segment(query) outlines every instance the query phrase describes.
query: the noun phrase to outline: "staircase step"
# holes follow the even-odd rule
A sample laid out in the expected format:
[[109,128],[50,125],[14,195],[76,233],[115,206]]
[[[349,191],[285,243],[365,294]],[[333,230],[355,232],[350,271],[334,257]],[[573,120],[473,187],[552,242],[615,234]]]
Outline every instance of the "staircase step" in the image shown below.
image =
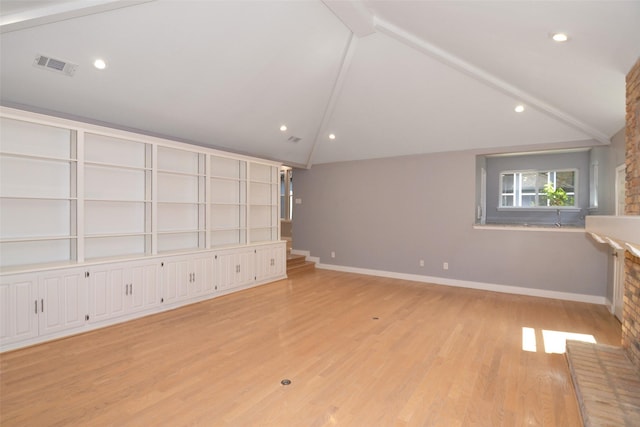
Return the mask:
[[306,261],[306,257],[303,255],[297,255],[289,254],[287,258],[287,267],[302,264]]
[[300,273],[307,272],[315,271],[315,263],[311,261],[304,261],[301,263],[297,263],[293,265],[288,265],[287,268],[287,275],[296,274]]

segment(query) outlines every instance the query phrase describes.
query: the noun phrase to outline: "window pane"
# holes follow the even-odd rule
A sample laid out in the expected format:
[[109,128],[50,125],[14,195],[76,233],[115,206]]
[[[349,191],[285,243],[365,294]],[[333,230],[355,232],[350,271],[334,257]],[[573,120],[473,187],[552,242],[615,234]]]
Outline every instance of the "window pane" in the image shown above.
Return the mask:
[[522,202],[521,207],[534,207],[535,205],[535,195],[533,194],[523,194],[522,197]]
[[562,188],[565,192],[569,193],[569,192],[573,193],[575,190],[575,171],[563,171],[556,173],[556,187]]
[[503,195],[502,197],[502,201],[501,205],[507,207],[513,207],[514,205],[514,197],[511,195]]
[[538,202],[537,206],[548,206],[548,199],[545,192],[545,185],[553,180],[553,176],[554,172],[545,171],[541,172],[538,172],[537,186],[538,198]]
[[522,173],[522,183],[521,188],[524,193],[534,193],[537,187],[537,178],[538,172],[528,172],[526,173]]
[[505,194],[513,194],[514,192],[514,174],[502,174],[502,193]]

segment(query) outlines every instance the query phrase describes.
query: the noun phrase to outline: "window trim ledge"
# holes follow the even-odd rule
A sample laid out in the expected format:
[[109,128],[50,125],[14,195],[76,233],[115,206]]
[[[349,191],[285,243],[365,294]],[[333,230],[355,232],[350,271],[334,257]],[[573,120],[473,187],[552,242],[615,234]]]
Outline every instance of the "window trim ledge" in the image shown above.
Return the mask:
[[525,211],[551,212],[554,212],[558,210],[565,212],[579,212],[583,209],[578,207],[572,206],[559,206],[537,207],[506,207],[498,206],[497,209],[499,211],[512,211],[516,212]]

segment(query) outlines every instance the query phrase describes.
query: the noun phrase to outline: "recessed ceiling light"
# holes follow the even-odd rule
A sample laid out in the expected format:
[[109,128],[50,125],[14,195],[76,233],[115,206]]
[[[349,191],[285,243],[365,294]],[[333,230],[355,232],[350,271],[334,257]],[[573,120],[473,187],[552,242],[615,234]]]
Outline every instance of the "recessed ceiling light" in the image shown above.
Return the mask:
[[567,34],[559,32],[560,33],[553,33],[552,35],[552,39],[557,42],[565,42],[569,39],[568,38]]
[[515,112],[520,113],[524,111],[525,109],[526,108],[522,105],[517,105],[514,110]]
[[336,135],[332,133],[328,135],[329,139],[334,140],[336,139]]
[[95,68],[99,69],[100,70],[104,70],[106,67],[106,63],[104,60],[100,59],[96,59],[93,64]]
[[280,131],[285,132],[287,130],[287,126],[285,125],[281,125],[280,127]]

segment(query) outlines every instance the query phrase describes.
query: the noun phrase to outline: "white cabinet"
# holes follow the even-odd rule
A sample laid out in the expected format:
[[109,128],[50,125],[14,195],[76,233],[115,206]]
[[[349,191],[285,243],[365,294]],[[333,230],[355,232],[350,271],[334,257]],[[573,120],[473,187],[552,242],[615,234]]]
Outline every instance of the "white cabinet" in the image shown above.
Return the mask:
[[284,245],[279,243],[279,164],[273,162],[158,138],[31,113],[0,106],[0,350],[12,348],[95,328],[202,299],[283,277],[285,268]]
[[229,250],[218,253],[217,258],[217,273],[219,286],[222,291],[245,286],[255,281],[254,258],[255,253],[253,249],[244,249]]
[[141,311],[147,311],[156,307],[160,304],[160,288],[159,265],[157,261],[147,261],[145,262],[136,262],[122,263],[93,268],[89,273],[89,322],[94,323]]
[[217,289],[214,274],[214,254],[207,254],[209,255],[195,257],[191,256],[184,256],[174,257],[164,262],[163,268],[163,289],[162,296],[164,304],[171,304],[179,301],[203,296],[214,293]]
[[286,263],[286,244],[271,245],[260,247],[255,250],[256,256],[256,281],[265,281],[271,279],[277,279],[281,278],[285,275]]
[[30,274],[2,277],[0,284],[0,343],[2,347],[15,343],[83,327],[86,323],[87,309],[87,284],[84,269],[64,269],[41,274]]
[[38,282],[37,275],[31,274],[25,275],[2,277],[0,283],[0,344],[5,345],[10,344],[32,338],[38,336],[38,315],[39,311],[38,302]]
[[43,335],[83,326],[86,322],[88,289],[85,269],[75,269],[54,271],[40,275],[39,283],[39,334]]

